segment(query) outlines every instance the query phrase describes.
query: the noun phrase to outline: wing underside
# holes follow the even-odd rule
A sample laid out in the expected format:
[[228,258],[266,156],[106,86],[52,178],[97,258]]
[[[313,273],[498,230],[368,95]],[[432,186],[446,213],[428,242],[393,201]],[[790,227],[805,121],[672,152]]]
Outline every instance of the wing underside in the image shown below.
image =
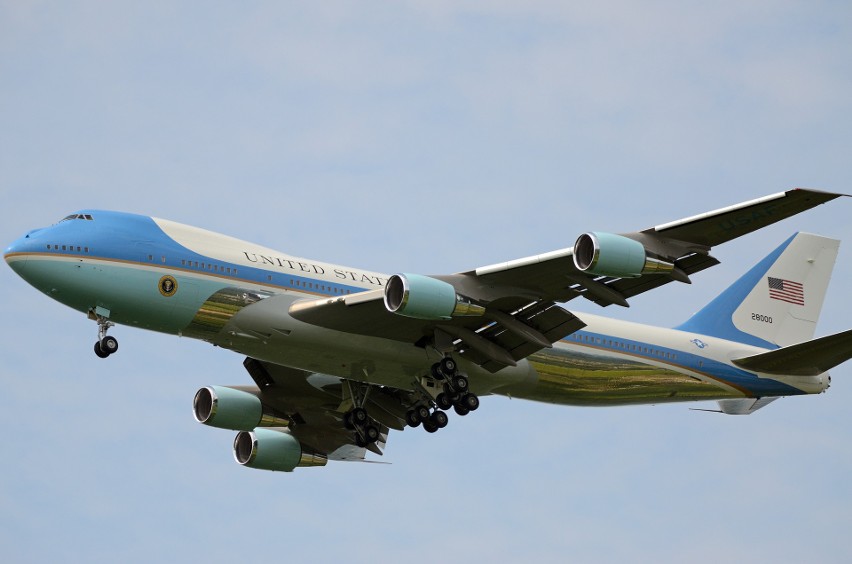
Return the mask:
[[[334,460],[363,460],[368,450],[378,455],[382,454],[389,432],[405,429],[405,412],[418,401],[416,396],[408,391],[361,383],[327,375],[308,372],[250,358],[245,358],[244,365],[259,389],[258,395],[265,406],[271,407],[281,417],[290,421],[289,432],[303,445]],[[369,411],[371,418],[379,425],[380,439],[364,448],[356,445],[352,431],[347,430],[343,423],[343,416],[356,402]]]

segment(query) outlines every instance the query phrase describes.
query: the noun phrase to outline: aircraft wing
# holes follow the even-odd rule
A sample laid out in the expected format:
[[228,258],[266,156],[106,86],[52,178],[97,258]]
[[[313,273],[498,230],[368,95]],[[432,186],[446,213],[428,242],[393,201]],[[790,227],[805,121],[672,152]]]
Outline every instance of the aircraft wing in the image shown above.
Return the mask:
[[[290,433],[303,445],[334,460],[364,460],[367,450],[381,455],[390,430],[403,430],[405,426],[405,412],[417,402],[410,392],[384,387],[352,382],[336,377],[304,371],[247,357],[243,363],[260,391],[259,396],[262,402],[291,421]],[[362,394],[366,399],[363,405],[380,427],[380,440],[365,448],[356,446],[353,433],[345,429],[342,421],[344,413],[353,407],[353,392]]]
[[552,344],[584,326],[581,320],[557,304],[581,296],[603,306],[614,304],[628,306],[628,298],[675,281],[689,283],[689,276],[720,263],[708,253],[713,246],[736,238],[841,196],[837,194],[804,189],[795,189],[639,231],[621,234],[596,233],[582,235],[573,247],[484,267],[461,273],[419,278],[445,282],[451,286],[459,300],[479,306],[479,313],[427,318],[390,312],[384,300],[385,289],[342,297],[296,301],[289,309],[289,315],[304,322],[336,330],[409,342],[421,346],[431,345],[440,350],[454,350],[473,362],[495,372]]
[[480,283],[509,287],[558,302],[564,302],[580,295],[602,306],[614,304],[626,306],[628,298],[673,281],[689,282],[689,276],[719,263],[708,254],[713,246],[729,241],[841,196],[837,194],[805,189],[794,189],[788,191],[660,225],[637,232],[619,234],[624,238],[641,243],[647,253],[675,267],[668,271],[642,273],[638,276],[622,276],[581,271],[574,260],[574,247],[544,254],[479,268],[463,275],[476,278]]

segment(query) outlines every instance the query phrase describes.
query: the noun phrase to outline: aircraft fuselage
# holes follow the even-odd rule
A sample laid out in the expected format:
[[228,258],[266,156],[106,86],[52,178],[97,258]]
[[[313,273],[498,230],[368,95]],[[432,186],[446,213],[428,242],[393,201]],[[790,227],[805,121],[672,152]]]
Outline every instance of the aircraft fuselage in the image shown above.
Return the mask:
[[[251,243],[174,222],[118,212],[82,211],[49,228],[32,231],[6,249],[5,260],[26,281],[55,300],[94,317],[101,316],[114,323],[199,339],[265,361],[348,379],[406,389],[429,372],[429,366],[440,358],[437,352],[400,341],[340,332],[301,322],[287,313],[294,300],[338,297],[383,288],[390,275],[300,258]],[[576,314],[587,326],[511,367],[492,373],[462,359],[462,369],[468,374],[472,390],[480,395],[497,394],[559,404],[586,405],[612,405],[795,395],[821,392],[828,387],[828,376],[788,377],[761,375],[734,366],[730,359],[759,353],[767,349],[686,332],[624,322],[587,314]]]

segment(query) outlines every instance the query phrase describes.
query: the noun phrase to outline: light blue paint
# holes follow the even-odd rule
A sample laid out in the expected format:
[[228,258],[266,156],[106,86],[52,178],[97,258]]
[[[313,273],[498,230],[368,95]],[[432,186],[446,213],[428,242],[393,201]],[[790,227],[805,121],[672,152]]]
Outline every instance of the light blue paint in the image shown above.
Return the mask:
[[733,314],[790,244],[797,234],[794,234],[712,301],[688,320],[674,329],[686,332],[711,336],[732,341],[770,349],[778,349],[778,345],[739,330],[734,326],[732,318]]

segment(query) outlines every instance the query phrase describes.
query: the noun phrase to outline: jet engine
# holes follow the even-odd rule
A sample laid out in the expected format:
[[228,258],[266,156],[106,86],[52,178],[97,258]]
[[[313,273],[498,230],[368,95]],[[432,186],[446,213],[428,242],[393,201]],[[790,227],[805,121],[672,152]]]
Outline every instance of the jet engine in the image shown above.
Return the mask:
[[287,419],[277,416],[266,410],[257,396],[246,391],[220,386],[208,386],[197,391],[193,403],[193,410],[195,418],[200,423],[219,428],[242,431],[250,431],[258,427],[285,427],[290,423]]
[[573,248],[573,255],[574,263],[578,270],[594,275],[624,278],[631,278],[653,273],[663,274],[672,272],[674,265],[669,262],[649,257],[645,247],[639,242],[620,235],[603,232],[591,232],[580,235]]
[[297,467],[320,466],[325,466],[327,462],[327,457],[305,450],[297,439],[284,430],[260,429],[248,432],[244,431],[238,433],[234,441],[234,455],[237,462],[244,466],[260,469],[289,472]]
[[482,306],[472,303],[470,299],[456,293],[455,288],[449,283],[427,276],[412,274],[395,274],[389,278],[385,288],[384,299],[385,306],[389,311],[403,316],[427,320],[447,320],[459,316],[479,316],[484,314],[485,310]]

